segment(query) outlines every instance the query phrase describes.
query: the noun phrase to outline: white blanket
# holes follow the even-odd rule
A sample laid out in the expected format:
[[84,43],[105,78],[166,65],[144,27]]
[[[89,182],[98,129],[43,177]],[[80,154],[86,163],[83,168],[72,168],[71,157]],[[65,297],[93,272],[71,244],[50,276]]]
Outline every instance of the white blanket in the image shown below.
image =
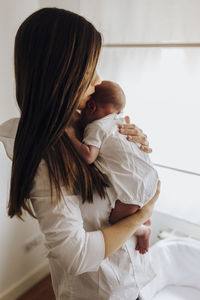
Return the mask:
[[152,265],[157,275],[151,283],[144,287],[141,291],[141,300],[152,300],[157,293],[163,289],[167,290],[167,286],[172,286],[179,287],[183,286],[192,288],[197,289],[200,293],[200,242],[189,238],[170,238],[158,242],[150,248],[150,252]]

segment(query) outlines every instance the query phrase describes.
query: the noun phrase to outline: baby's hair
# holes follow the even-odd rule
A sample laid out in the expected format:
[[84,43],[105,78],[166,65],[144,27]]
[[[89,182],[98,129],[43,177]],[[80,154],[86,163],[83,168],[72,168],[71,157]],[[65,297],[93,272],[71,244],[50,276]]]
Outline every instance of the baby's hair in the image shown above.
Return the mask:
[[126,100],[125,95],[122,89],[117,83],[110,81],[102,81],[102,83],[101,84],[96,86],[95,88],[95,92],[93,96],[93,99],[98,103],[101,105],[110,104],[108,103],[112,104],[115,109],[116,109],[117,113],[120,113],[124,107],[125,106],[125,102]]

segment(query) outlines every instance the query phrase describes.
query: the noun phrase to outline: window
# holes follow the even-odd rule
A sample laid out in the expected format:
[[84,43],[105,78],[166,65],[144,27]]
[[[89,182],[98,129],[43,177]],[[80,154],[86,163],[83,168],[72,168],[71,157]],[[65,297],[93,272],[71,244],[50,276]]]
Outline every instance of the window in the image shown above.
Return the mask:
[[139,0],[127,0],[126,2],[119,0],[108,1],[102,0],[100,5],[97,1],[80,0],[80,12],[91,20],[103,34],[104,40],[104,45],[101,55],[99,66],[99,72],[102,78],[118,82],[124,90],[127,98],[127,103],[125,111],[131,117],[133,122],[143,129],[148,135],[150,143],[153,147],[152,160],[157,166],[162,183],[162,192],[157,205],[157,209],[188,220],[200,224],[199,212],[200,208],[200,194],[199,190],[200,178],[200,161],[199,157],[200,149],[199,133],[200,125],[199,113],[200,109],[200,3],[196,0]]

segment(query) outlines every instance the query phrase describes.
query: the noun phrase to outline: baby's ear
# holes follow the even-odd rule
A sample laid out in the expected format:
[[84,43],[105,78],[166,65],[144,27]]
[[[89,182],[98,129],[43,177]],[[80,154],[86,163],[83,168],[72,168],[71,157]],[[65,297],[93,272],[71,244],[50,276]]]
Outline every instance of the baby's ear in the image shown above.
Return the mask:
[[96,110],[96,104],[94,100],[92,99],[91,98],[88,102],[88,107],[91,113],[95,112]]

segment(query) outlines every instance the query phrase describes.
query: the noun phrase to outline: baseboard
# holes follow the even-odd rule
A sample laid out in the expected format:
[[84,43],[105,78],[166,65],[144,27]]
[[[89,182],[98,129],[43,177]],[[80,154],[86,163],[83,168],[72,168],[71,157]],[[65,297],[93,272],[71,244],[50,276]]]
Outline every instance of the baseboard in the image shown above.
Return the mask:
[[0,300],[14,300],[21,296],[28,290],[49,274],[49,267],[47,263],[43,264],[33,270],[27,275],[22,279],[17,282],[4,292],[1,294],[0,295]]

